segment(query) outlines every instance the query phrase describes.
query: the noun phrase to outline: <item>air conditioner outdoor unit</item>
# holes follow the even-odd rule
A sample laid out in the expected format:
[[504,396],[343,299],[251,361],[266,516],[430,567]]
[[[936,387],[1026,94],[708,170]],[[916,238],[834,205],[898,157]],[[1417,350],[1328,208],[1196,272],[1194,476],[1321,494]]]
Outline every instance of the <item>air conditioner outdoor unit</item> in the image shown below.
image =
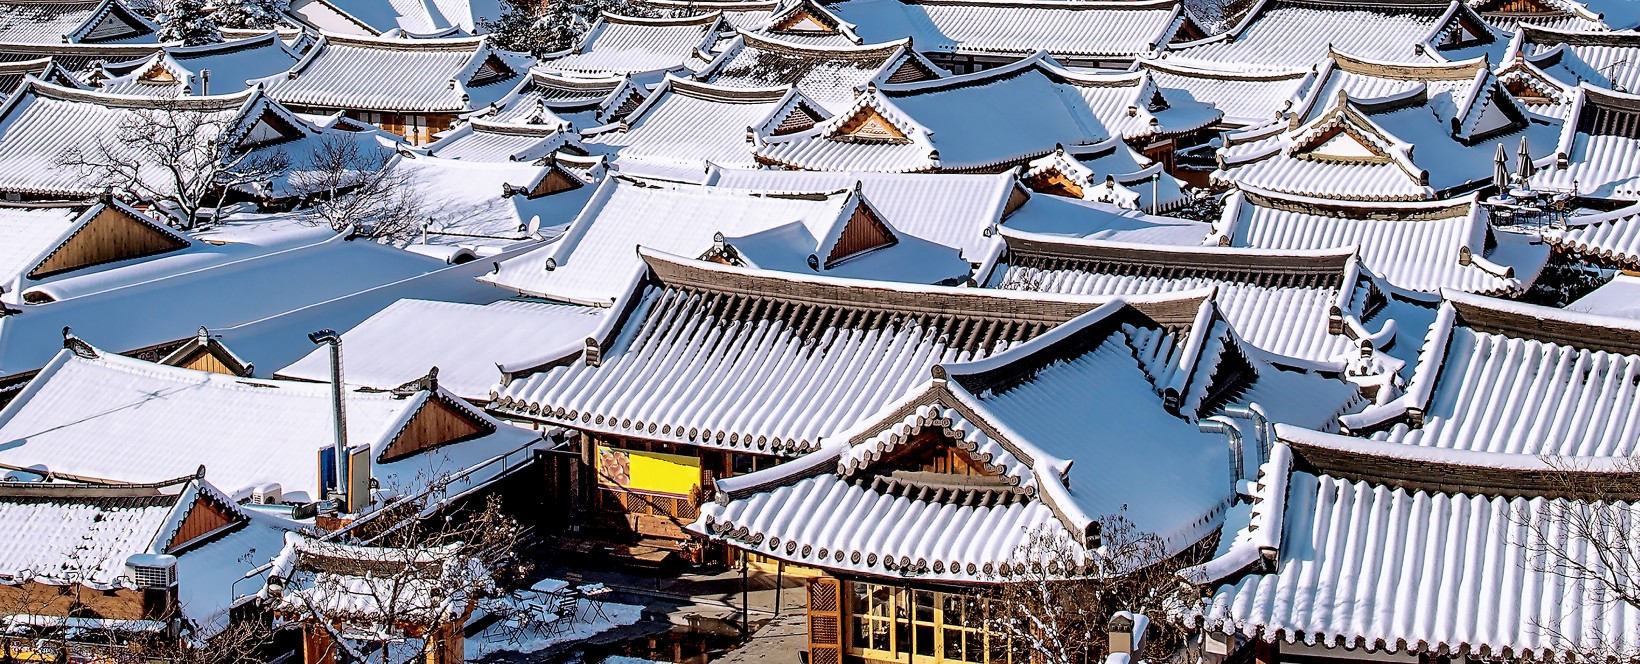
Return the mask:
[[177,588],[177,558],[171,555],[135,554],[125,560],[125,578],[133,586],[139,589],[158,589],[165,590]]
[[282,503],[282,486],[277,483],[270,483],[258,487],[254,489],[251,497],[252,504],[269,505],[276,505]]

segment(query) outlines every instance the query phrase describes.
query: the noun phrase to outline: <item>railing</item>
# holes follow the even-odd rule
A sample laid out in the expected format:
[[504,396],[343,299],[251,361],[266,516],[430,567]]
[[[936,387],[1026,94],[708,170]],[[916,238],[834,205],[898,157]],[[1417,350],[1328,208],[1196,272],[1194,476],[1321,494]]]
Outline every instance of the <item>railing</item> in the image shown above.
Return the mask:
[[1516,189],[1481,200],[1481,205],[1487,212],[1489,224],[1494,227],[1524,229],[1539,231],[1554,228],[1565,228],[1565,221],[1573,209],[1576,196],[1575,190],[1564,190],[1537,187],[1529,189]]

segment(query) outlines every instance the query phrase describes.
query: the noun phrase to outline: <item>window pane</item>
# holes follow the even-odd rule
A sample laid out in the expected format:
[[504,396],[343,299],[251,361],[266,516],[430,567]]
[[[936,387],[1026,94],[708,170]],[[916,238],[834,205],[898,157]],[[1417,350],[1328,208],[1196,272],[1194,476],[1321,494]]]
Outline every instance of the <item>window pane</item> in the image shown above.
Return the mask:
[[949,659],[961,659],[962,648],[963,644],[963,632],[958,629],[942,629],[944,650],[942,655]]
[[959,625],[964,624],[963,619],[963,604],[961,596],[957,595],[942,594],[944,615],[943,620],[944,624],[951,625]]
[[850,607],[851,613],[858,614],[863,614],[868,612],[868,598],[869,588],[868,584],[856,582],[850,582],[848,585],[851,591],[851,603]]
[[977,630],[965,632],[965,655],[964,660],[972,662],[979,662],[984,661],[983,636],[983,632]]
[[915,634],[915,651],[918,656],[933,656],[935,648],[934,628],[930,625],[918,625]]
[[920,622],[932,622],[934,619],[934,594],[932,591],[918,590],[913,592],[916,604],[915,619]]
[[851,621],[852,628],[850,638],[850,643],[852,647],[859,648],[869,647],[869,641],[867,637],[868,627],[869,620],[855,616]]

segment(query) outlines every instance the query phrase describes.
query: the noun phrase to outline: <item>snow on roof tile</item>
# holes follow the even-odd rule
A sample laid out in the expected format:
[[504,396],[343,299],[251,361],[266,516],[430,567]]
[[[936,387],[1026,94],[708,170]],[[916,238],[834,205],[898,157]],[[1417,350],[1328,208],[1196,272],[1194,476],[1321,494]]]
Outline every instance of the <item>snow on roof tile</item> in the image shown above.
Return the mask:
[[1566,219],[1565,228],[1553,228],[1545,230],[1542,236],[1545,241],[1564,251],[1585,257],[1620,265],[1627,269],[1640,269],[1640,206],[1631,205],[1614,211],[1600,214],[1571,216]]
[[1576,189],[1577,194],[1593,198],[1606,198],[1630,201],[1640,200],[1640,95],[1612,92],[1583,83],[1575,90],[1554,154],[1554,163],[1539,169],[1532,178],[1533,183],[1561,190]]
[[[1484,293],[1513,293],[1527,286],[1547,259],[1546,247],[1524,247],[1526,241],[1491,231],[1475,197],[1415,203],[1350,203],[1281,195],[1248,187],[1233,193],[1226,205],[1226,213],[1208,240],[1226,246],[1284,250],[1309,250],[1357,246],[1364,266],[1399,287],[1432,292],[1444,288]],[[1519,259],[1519,265],[1498,265],[1486,260],[1489,245],[1507,241],[1512,249],[1507,256]]]
[[909,40],[864,46],[814,46],[771,39],[741,32],[709,65],[694,75],[696,79],[729,88],[766,88],[793,85],[832,114],[844,110],[852,104],[858,91],[869,82],[883,83],[905,63],[931,70],[932,77],[938,76],[937,70],[909,50]]
[[[492,48],[485,38],[399,39],[357,37],[326,33],[289,72],[260,79],[274,98],[295,106],[370,111],[434,113],[463,113],[483,106],[509,92],[526,69],[515,57]],[[494,80],[476,78],[478,71],[494,60],[501,65]]]
[[796,103],[818,112],[819,107],[793,88],[736,89],[689,81],[669,76],[645,102],[619,123],[585,131],[584,142],[589,150],[618,153],[618,166],[629,161],[679,167],[699,167],[704,174],[708,164],[750,168],[758,166],[752,152],[770,125],[790,113]]
[[[1400,488],[1296,471],[1290,477],[1273,573],[1253,573],[1215,590],[1202,616],[1210,629],[1276,642],[1348,647],[1386,653],[1465,652],[1480,656],[1552,659],[1596,645],[1592,638],[1634,639],[1640,611],[1619,602],[1597,611],[1566,611],[1587,600],[1583,584],[1539,565],[1532,528],[1564,529],[1574,527],[1560,522],[1595,510],[1609,513],[1581,518],[1622,519],[1635,508],[1629,503],[1574,503],[1565,499],[1512,498]],[[1555,555],[1600,574],[1604,568],[1594,547],[1574,536]]]
[[591,75],[644,74],[692,69],[704,63],[696,52],[705,52],[716,40],[721,14],[717,12],[678,18],[634,18],[605,12],[601,15],[576,47],[560,54],[550,54],[544,58],[541,67],[546,70],[582,76]]
[[[140,61],[124,63],[120,68],[129,69],[128,73],[100,81],[100,89],[107,93],[163,97],[175,96],[179,93],[195,96],[238,93],[247,88],[251,81],[287,71],[298,62],[299,54],[283,42],[276,31],[269,31],[265,35],[221,43],[190,47],[164,46],[160,52]],[[148,75],[154,68],[162,68],[171,80],[159,80]],[[203,78],[203,71],[210,71],[209,90]]]
[[1640,33],[1629,30],[1611,32],[1603,31],[1560,30],[1528,24],[1520,29],[1520,51],[1532,63],[1567,86],[1575,86],[1584,83],[1610,91],[1640,89],[1640,68],[1629,63],[1640,62]]
[[[332,444],[333,417],[328,383],[259,380],[154,364],[85,348],[62,350],[0,415],[0,439],[11,441],[0,454],[0,463],[16,466],[40,465],[65,476],[132,482],[157,481],[204,467],[231,496],[247,496],[252,489],[271,482],[281,484],[287,495],[298,492],[317,500],[318,450]],[[372,476],[399,491],[419,491],[441,474],[455,472],[527,444],[536,434],[497,423],[445,392],[422,391],[407,399],[386,393],[347,392],[349,444],[369,446],[375,460]],[[384,463],[379,459],[413,410],[429,399],[440,399],[495,427],[487,436]]]
[[911,37],[919,50],[926,52],[1026,56],[1041,49],[1061,58],[1096,57],[1126,59],[1151,54],[1171,39],[1181,22],[1180,4],[1171,0],[1124,2],[1079,2],[1055,0],[852,0],[831,6],[839,17],[856,25],[857,32],[868,42],[882,42]]
[[678,262],[652,254],[645,256],[652,274],[616,305],[625,313],[597,336],[598,360],[589,365],[579,343],[530,366],[504,367],[513,377],[495,394],[497,411],[588,430],[766,454],[790,455],[814,448],[819,441],[899,398],[925,378],[931,365],[982,357],[1025,340],[1099,304],[1092,298],[906,285],[754,271],[699,262]]
[[1258,72],[1244,72],[1232,66],[1224,66],[1208,63],[1179,63],[1167,58],[1140,59],[1137,64],[1138,68],[1149,72],[1168,97],[1207,103],[1224,112],[1224,123],[1246,126],[1263,124],[1277,119],[1312,87],[1315,73],[1307,68],[1288,71]]
[[1449,57],[1436,48],[1437,39],[1457,21],[1472,21],[1482,41],[1502,43],[1470,9],[1457,0],[1381,0],[1377,2],[1348,2],[1336,0],[1264,0],[1255,5],[1241,22],[1225,33],[1197,41],[1173,45],[1170,50],[1173,57],[1207,61],[1250,70],[1305,70],[1326,57],[1330,49],[1384,62],[1439,62]]
[[9,41],[44,44],[111,42],[155,42],[158,26],[133,12],[117,0],[8,0],[0,3],[0,32]]

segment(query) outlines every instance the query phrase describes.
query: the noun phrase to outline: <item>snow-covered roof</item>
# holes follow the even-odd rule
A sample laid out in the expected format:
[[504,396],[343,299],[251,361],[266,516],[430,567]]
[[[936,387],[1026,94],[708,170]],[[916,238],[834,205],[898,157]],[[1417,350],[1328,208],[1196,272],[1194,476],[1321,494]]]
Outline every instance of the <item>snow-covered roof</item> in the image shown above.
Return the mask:
[[77,77],[88,79],[97,75],[101,63],[129,61],[148,57],[160,51],[162,45],[154,43],[122,44],[118,43],[78,44],[37,44],[5,40],[0,42],[0,61],[13,63],[50,57],[58,66]]
[[1316,74],[1310,67],[1286,71],[1244,71],[1235,66],[1200,62],[1179,62],[1164,57],[1139,59],[1135,68],[1148,72],[1167,97],[1211,104],[1224,114],[1223,124],[1239,126],[1260,125],[1278,119],[1311,89]]
[[[1534,184],[1565,190],[1575,189],[1578,195],[1631,201],[1640,200],[1640,95],[1613,92],[1584,83],[1578,86],[1570,101],[1568,113],[1553,153],[1553,163],[1538,169],[1531,179]],[[1640,47],[1634,53],[1640,57]]]
[[1289,196],[1247,187],[1233,192],[1226,202],[1224,215],[1215,225],[1208,244],[1289,251],[1358,246],[1360,260],[1369,270],[1399,287],[1432,292],[1445,288],[1482,293],[1516,293],[1533,282],[1547,259],[1547,246],[1530,244],[1526,238],[1492,230],[1474,194],[1466,198],[1410,203],[1356,203]]
[[[159,53],[137,61],[105,65],[105,70],[120,74],[99,81],[99,87],[104,92],[145,96],[170,97],[180,94],[195,96],[238,93],[247,88],[251,81],[287,71],[301,56],[283,41],[275,30],[263,35],[215,44],[195,46],[164,46]],[[208,90],[203,74],[209,70]]]
[[[185,248],[191,245],[191,241],[162,224],[118,201],[112,200],[93,204],[79,203],[19,205],[15,204],[0,205],[0,236],[8,240],[0,246],[0,286],[4,300],[17,303],[25,290],[45,277],[113,261],[126,260]],[[98,219],[106,213],[142,227],[148,238],[134,237],[124,251],[98,251],[90,246],[76,251],[76,255],[63,264],[47,263],[70,245],[71,241],[94,224],[115,225],[117,221]]]
[[1640,442],[1633,434],[1635,387],[1632,377],[1640,368],[1640,324],[1632,321],[1449,292],[1426,339],[1410,380],[1400,394],[1380,393],[1378,404],[1340,419],[1348,429],[1378,440],[1426,448],[1543,457],[1628,457],[1640,449]]
[[134,12],[118,0],[9,0],[0,4],[0,32],[7,41],[42,44],[112,43],[157,42],[158,25]]
[[1341,0],[1261,0],[1234,26],[1224,33],[1200,40],[1172,45],[1169,57],[1208,61],[1249,70],[1282,70],[1306,69],[1326,58],[1330,49],[1377,61],[1407,63],[1468,59],[1504,42],[1482,18],[1460,0],[1377,0],[1369,3]]
[[[884,576],[903,575],[947,581],[997,581],[999,566],[1011,563],[1032,529],[1045,526],[1099,555],[1102,521],[1122,517],[1140,533],[1158,536],[1171,554],[1211,534],[1231,500],[1243,452],[1194,426],[1201,400],[1190,393],[1232,389],[1209,376],[1224,376],[1219,363],[1244,361],[1228,328],[1214,318],[1212,300],[1175,292],[1175,303],[1199,309],[1193,325],[1171,328],[1119,300],[1090,311],[1042,335],[984,359],[935,364],[932,377],[846,430],[825,438],[817,451],[775,468],[718,482],[717,503],[704,506],[693,530],[730,540],[751,550],[806,565]],[[952,446],[973,460],[977,477],[950,478],[897,466],[889,459],[918,445]],[[1296,401],[1335,409],[1353,399],[1354,386],[1314,375]],[[1269,397],[1270,388],[1253,386],[1261,381],[1284,382],[1287,373],[1256,361],[1261,376],[1238,388]],[[1155,486],[1175,487],[1162,499],[1148,492]],[[1296,383],[1282,384],[1291,404]]]
[[567,145],[578,143],[577,137],[569,133],[569,128],[563,125],[537,124],[526,125],[502,123],[474,118],[456,128],[442,134],[438,140],[425,146],[429,153],[440,158],[472,161],[531,162],[542,158]]
[[[1252,519],[1226,528],[1237,528],[1236,539],[1263,540],[1272,568],[1228,580],[1213,592],[1202,614],[1208,629],[1297,646],[1291,649],[1331,657],[1361,657],[1366,652],[1412,655],[1421,653],[1552,660],[1621,640],[1626,644],[1639,637],[1640,611],[1620,601],[1600,602],[1594,584],[1553,568],[1557,565],[1587,566],[1588,574],[1610,574],[1598,551],[1585,537],[1567,535],[1577,518],[1589,523],[1610,523],[1629,518],[1636,506],[1626,502],[1583,502],[1565,498],[1509,497],[1434,489],[1272,468],[1260,492],[1268,497]],[[1544,546],[1552,547],[1565,561],[1544,559]],[[1633,547],[1634,541],[1616,541],[1615,547]],[[1546,536],[1567,538],[1556,542],[1538,539]]]
[[577,46],[561,53],[549,54],[543,58],[540,66],[549,71],[579,76],[648,75],[696,69],[705,63],[699,53],[708,51],[716,40],[722,16],[717,12],[674,18],[635,18],[604,12],[590,28]]
[[991,170],[1021,163],[1053,151],[1057,145],[1090,145],[1114,137],[1133,139],[1191,132],[1213,124],[1221,115],[1208,104],[1168,99],[1147,73],[1095,74],[1069,71],[1041,52],[1004,67],[917,83],[872,85],[859,94],[850,106],[808,130],[768,138],[758,149],[758,159],[787,167],[814,170],[870,170],[892,172]]
[[854,31],[855,26],[842,20],[832,9],[816,0],[633,0],[633,4],[666,14],[683,15],[711,12],[721,13],[724,25],[719,27],[745,33],[753,33],[785,42],[806,44],[816,46],[848,46],[865,42]]
[[[280,483],[289,501],[318,500],[319,451],[333,444],[331,390],[327,383],[261,380],[156,364],[99,351],[73,338],[0,414],[1,464],[17,467],[42,466],[60,477],[121,482],[157,481],[204,466],[225,492],[239,500],[267,483]],[[429,390],[423,385],[396,392],[346,391],[348,440],[351,447],[368,446],[373,463],[372,475],[384,489],[410,494],[426,488],[445,473],[456,473],[530,444],[537,434],[498,423],[435,385]],[[435,417],[442,411],[463,423],[448,430],[470,430],[474,435],[462,442],[428,440],[425,451],[394,445],[416,417]]]
[[[537,357],[543,348],[554,348],[582,341],[610,310],[523,299],[501,301],[483,305],[404,298],[342,334],[346,353],[346,376],[350,383],[388,389],[426,375],[429,366],[438,366],[440,385],[463,398],[486,401],[501,377],[498,366]],[[318,381],[329,380],[328,351],[320,347],[296,362],[277,371],[276,376]]]
[[489,571],[471,557],[459,555],[459,545],[402,548],[358,545],[323,540],[290,532],[269,569],[269,583],[257,593],[275,611],[334,624],[351,633],[379,630],[396,634],[404,624],[433,625],[464,619],[477,603],[472,591],[490,586]]
[[708,184],[721,187],[762,191],[770,194],[836,191],[859,186],[862,194],[897,232],[960,249],[964,258],[971,263],[979,263],[991,253],[993,242],[988,232],[1017,208],[1023,196],[1012,173],[975,175],[963,174],[921,174],[723,169],[713,169],[704,180]]
[[1507,0],[1466,0],[1487,22],[1502,31],[1517,32],[1523,27],[1528,26],[1568,30],[1593,31],[1630,28],[1630,25],[1608,26],[1602,19],[1602,15],[1585,4],[1576,0],[1534,0],[1530,2],[1511,2]]
[[1619,272],[1601,286],[1566,305],[1566,310],[1599,315],[1640,320],[1640,276]]
[[1584,83],[1611,91],[1626,91],[1640,89],[1640,68],[1630,63],[1640,62],[1640,34],[1631,30],[1609,31],[1561,30],[1532,25],[1522,25],[1519,32],[1519,50],[1531,63],[1569,87]]
[[1143,210],[1155,213],[1172,211],[1190,203],[1194,199],[1185,191],[1186,183],[1166,172],[1163,165],[1144,156],[1119,137],[1113,137],[1101,143],[1067,148],[1059,147],[1053,152],[1028,163],[1021,172],[1021,181],[1034,189],[1050,193],[1115,204],[1127,209]]
[[1640,205],[1631,205],[1610,212],[1568,216],[1563,226],[1545,229],[1542,233],[1543,240],[1565,252],[1602,262],[1619,265],[1627,269],[1640,269]]
[[0,100],[19,90],[30,77],[61,86],[75,88],[89,88],[52,57],[48,56],[34,59],[7,61],[0,61]]
[[945,73],[911,49],[909,39],[863,46],[810,45],[786,42],[742,32],[693,78],[724,87],[758,89],[793,85],[831,114],[846,110],[867,83],[898,83],[938,78]]
[[809,126],[826,115],[820,106],[792,87],[742,89],[718,86],[668,76],[644,102],[618,123],[584,130],[584,143],[589,151],[619,154],[616,164],[623,170],[652,166],[705,172],[708,164],[750,168],[758,166],[753,151],[766,136]]
[[1025,232],[1072,238],[1083,238],[1145,244],[1199,246],[1211,231],[1209,223],[1175,217],[1147,214],[1140,211],[1121,207],[1115,204],[1050,195],[1034,195],[1007,219],[1007,227]]
[[1489,183],[1495,171],[1496,146],[1502,142],[1512,150],[1524,140],[1538,161],[1546,165],[1559,127],[1530,115],[1492,75],[1484,60],[1428,66],[1369,62],[1335,53],[1323,64],[1319,80],[1287,120],[1231,134],[1219,154],[1213,180],[1300,195],[1357,200],[1427,200],[1470,191]]
[[325,33],[289,72],[259,79],[270,95],[284,103],[307,108],[426,113],[462,113],[481,108],[508,93],[533,61],[492,47],[485,38],[399,39],[348,36]]
[[1106,1],[1040,0],[850,0],[831,6],[840,18],[853,24],[857,33],[868,42],[883,42],[910,37],[919,51],[939,53],[1026,56],[1043,49],[1057,57],[1071,59],[1105,58],[1120,61],[1153,54],[1171,40],[1184,21],[1180,3],[1170,0]]
[[[902,396],[925,380],[932,365],[981,358],[1017,344],[1099,305],[1101,300],[1085,297],[895,284],[751,270],[644,253],[650,270],[616,305],[620,312],[589,338],[596,345],[579,343],[544,351],[539,360],[502,367],[509,377],[490,406],[498,412],[599,432],[766,454],[792,455],[817,448],[818,443]],[[1194,303],[1172,307],[1158,306],[1152,316],[1183,322],[1194,319]]]
[[648,91],[627,76],[593,77],[565,76],[533,68],[511,91],[488,107],[474,113],[471,117],[481,117],[492,122],[527,125],[556,125],[567,121],[582,130],[622,120],[646,98]]
[[411,34],[426,35],[455,29],[470,35],[479,33],[478,22],[482,19],[499,19],[502,13],[502,3],[498,0],[382,0],[327,0],[335,9],[368,26],[378,34],[398,30]]
[[549,154],[547,164],[507,161],[470,161],[430,157],[406,158],[395,161],[391,168],[405,177],[422,201],[417,214],[429,220],[426,226],[426,244],[467,247],[486,254],[522,243],[555,237],[579,212],[594,192],[593,184],[603,167],[591,159],[591,173],[577,168],[560,166]]
[[[1352,248],[1297,252],[1199,247],[1175,247],[1090,240],[1072,240],[1021,232],[1004,226],[1000,234],[1007,248],[989,275],[980,275],[987,287],[1016,290],[1110,296],[1141,295],[1217,288],[1216,304],[1241,337],[1252,345],[1273,353],[1317,361],[1337,360],[1358,352],[1358,341],[1344,335],[1344,325],[1354,325],[1353,336],[1374,336],[1367,326],[1368,300],[1378,298],[1369,275],[1361,272]],[[1381,329],[1387,322],[1376,318],[1370,325]]]
[[89,198],[102,194],[105,185],[85,176],[74,167],[56,164],[57,157],[71,150],[78,150],[89,160],[97,160],[103,148],[135,160],[143,167],[145,180],[160,188],[166,186],[165,166],[149,155],[131,156],[137,150],[121,140],[121,135],[149,122],[144,115],[177,113],[180,117],[195,114],[201,131],[226,131],[228,136],[216,139],[250,148],[317,135],[320,131],[253,88],[236,94],[168,99],[94,92],[54,85],[31,78],[0,107],[0,190],[39,197],[62,198]]
[[196,249],[85,274],[56,279],[29,290],[57,301],[28,306],[21,313],[0,317],[0,376],[10,377],[35,371],[47,363],[60,347],[62,328],[68,326],[104,347],[121,352],[139,351],[195,336],[200,325],[214,330],[246,323],[431,272],[443,266],[441,261],[370,242],[350,242],[326,229],[314,229],[325,241],[310,236],[293,243],[267,248],[230,245],[205,254],[206,243],[196,243]]
[[783,271],[922,283],[966,279],[971,268],[956,249],[897,230],[892,219],[874,206],[860,185],[832,191],[774,192],[688,184],[671,184],[617,176],[607,178],[561,240],[506,262],[484,280],[526,293],[572,302],[606,304],[626,293],[631,279],[647,269],[635,252],[637,246],[696,259],[711,253],[716,259]]

